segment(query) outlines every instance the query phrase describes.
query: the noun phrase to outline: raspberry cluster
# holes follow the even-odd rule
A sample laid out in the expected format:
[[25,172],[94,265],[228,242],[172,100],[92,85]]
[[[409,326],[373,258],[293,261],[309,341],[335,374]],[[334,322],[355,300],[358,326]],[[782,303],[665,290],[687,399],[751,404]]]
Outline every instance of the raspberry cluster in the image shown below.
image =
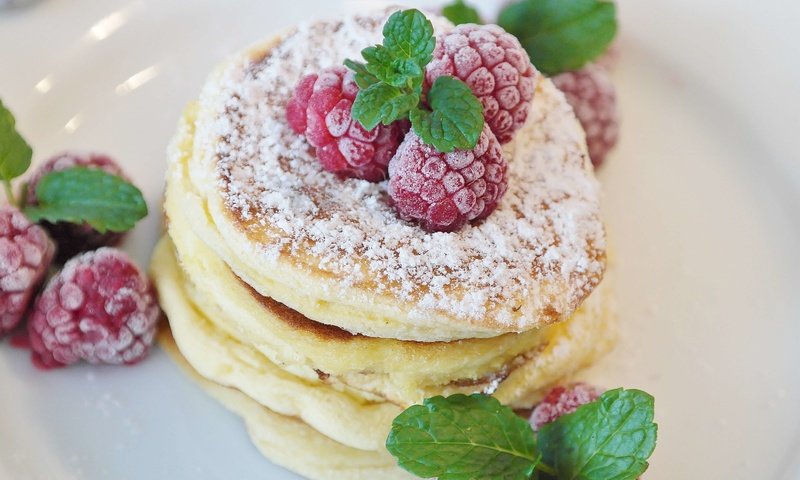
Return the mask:
[[[153,342],[160,310],[150,281],[127,255],[117,249],[105,246],[120,242],[124,233],[99,233],[87,224],[41,222],[41,226],[33,223],[16,207],[5,205],[0,207],[0,337],[19,327],[27,315],[27,341],[12,342],[31,347],[33,364],[44,369],[66,366],[82,359],[91,363],[132,364],[144,358]],[[37,188],[43,177],[49,173],[76,167],[99,169],[116,176],[126,178],[117,163],[105,155],[64,153],[47,160],[32,175],[27,188],[25,202],[31,206],[38,206]],[[65,266],[50,279],[38,297],[34,299],[51,266],[66,261]]]
[[390,202],[401,219],[418,223],[426,231],[456,231],[470,222],[486,218],[494,211],[508,186],[507,167],[500,144],[509,142],[527,119],[538,73],[517,39],[496,25],[461,25],[435,39],[432,58],[419,78],[426,92],[440,76],[452,76],[464,82],[482,104],[485,124],[474,149],[442,152],[424,142],[404,119],[366,131],[353,115],[353,106],[359,91],[353,72],[341,67],[332,67],[304,76],[298,83],[286,107],[286,122],[295,133],[304,135],[308,143],[312,146],[323,169],[345,177],[353,177],[376,182],[389,178],[388,191]]

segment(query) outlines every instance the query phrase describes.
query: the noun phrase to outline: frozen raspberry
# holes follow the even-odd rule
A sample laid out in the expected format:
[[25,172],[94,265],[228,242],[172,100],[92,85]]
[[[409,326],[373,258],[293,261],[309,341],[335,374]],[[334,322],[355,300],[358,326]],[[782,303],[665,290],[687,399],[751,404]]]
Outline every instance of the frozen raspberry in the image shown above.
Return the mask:
[[[119,244],[125,236],[125,232],[112,232],[100,233],[87,224],[77,224],[66,222],[53,223],[42,222],[42,226],[48,231],[58,246],[56,262],[63,263],[79,253],[105,246],[114,246]],[[32,205],[38,204],[36,193],[36,187],[43,176],[51,172],[63,170],[74,167],[82,167],[100,169],[108,173],[126,178],[124,173],[114,160],[102,154],[82,154],[66,152],[52,157],[38,168],[32,176],[27,188],[27,204]]]
[[418,221],[426,231],[456,231],[469,221],[485,218],[494,210],[507,188],[507,164],[503,156],[501,146],[486,124],[475,148],[471,151],[457,150],[450,153],[441,153],[431,146],[425,144],[413,131],[409,132],[389,165],[390,180],[388,188],[391,201],[400,218],[410,221]]
[[124,252],[112,248],[102,248],[80,255],[67,262],[62,271],[51,280],[36,302],[28,324],[33,363],[38,367],[45,369],[56,368],[72,364],[82,359],[91,363],[122,364],[135,364],[146,356],[153,341],[160,312],[152,286],[147,278]]
[[607,154],[616,144],[618,137],[618,115],[615,88],[608,72],[598,65],[591,64],[579,70],[562,73],[551,78],[555,85],[564,92],[567,100],[572,107],[586,134],[586,138],[590,159],[596,167],[602,164]]
[[28,308],[31,299],[44,277],[53,257],[55,247],[43,229],[32,223],[17,209],[8,205],[1,205],[0,210],[0,337],[9,332],[17,326]]
[[426,84],[431,85],[436,78],[446,75],[454,76],[465,82],[482,103],[486,120],[500,143],[505,144],[511,140],[515,131],[523,125],[528,115],[538,73],[517,39],[497,25],[483,25],[465,24],[456,27],[448,33],[438,36],[432,60],[426,67]]
[[316,148],[316,154],[325,170],[347,177],[354,177],[376,182],[386,179],[388,165],[407,129],[407,122],[396,122],[388,126],[380,125],[367,132],[358,121],[352,119],[351,114],[352,105],[359,90],[352,72],[343,67],[332,67],[323,70],[318,74],[310,74],[301,79],[287,105],[286,116],[290,126],[297,134],[304,134],[309,143]]
[[530,417],[529,421],[535,431],[538,431],[542,426],[555,420],[561,416],[567,414],[574,412],[580,406],[591,402],[597,399],[603,392],[599,389],[586,383],[576,383],[566,386],[558,386],[552,389],[538,405],[534,409]]

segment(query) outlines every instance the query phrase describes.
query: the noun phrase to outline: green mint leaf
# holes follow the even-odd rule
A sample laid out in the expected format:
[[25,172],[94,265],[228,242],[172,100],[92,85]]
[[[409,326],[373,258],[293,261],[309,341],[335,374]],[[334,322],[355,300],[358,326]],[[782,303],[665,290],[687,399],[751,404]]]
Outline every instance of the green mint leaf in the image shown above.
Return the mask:
[[381,123],[387,125],[398,119],[406,117],[411,109],[419,103],[419,93],[406,93],[401,89],[385,83],[375,83],[367,88],[359,91],[351,111],[352,117],[361,123],[366,130],[371,130]]
[[543,456],[542,461],[556,469],[558,479],[591,480],[634,480],[648,468],[647,460],[655,448],[657,425],[653,422],[654,412],[654,398],[647,393],[637,390],[614,389],[606,392],[596,401],[579,407],[576,411],[542,427],[538,435],[538,443]]
[[414,130],[426,144],[433,145],[440,152],[449,152],[455,149],[467,150],[474,148],[484,127],[484,121],[482,105],[465,83],[453,77],[443,76],[436,79],[428,92],[427,99],[432,111],[417,109],[411,111],[411,121]]
[[[17,131],[15,127],[15,120],[12,114],[0,100],[0,180],[7,182],[23,174],[30,166],[32,155],[32,149],[21,135]],[[9,202],[13,202],[13,198],[9,198]]]
[[446,398],[439,396],[425,400],[423,405],[416,405],[407,409],[394,420],[386,444],[388,451],[397,458],[399,466],[422,478],[436,477],[440,480],[524,480],[530,478],[539,459],[532,430],[526,421],[492,397],[477,394],[469,396],[458,394]]
[[383,28],[384,41],[382,45],[397,58],[414,60],[421,67],[430,62],[435,45],[434,31],[431,23],[421,11],[414,9],[394,12],[389,18]]
[[75,167],[52,172],[42,177],[36,188],[36,193],[39,205],[26,207],[25,213],[33,221],[47,220],[54,223],[59,222],[81,223],[86,222],[101,233],[108,231],[120,232],[130,230],[137,221],[147,215],[147,206],[140,190],[123,179],[100,170],[81,167]]
[[360,89],[365,89],[377,82],[379,82],[379,79],[369,72],[367,70],[365,64],[347,59],[344,63],[346,67],[354,71],[355,75],[355,80]]
[[498,21],[499,25],[518,38],[536,67],[547,75],[551,75],[579,69],[605,52],[616,34],[617,27],[616,16],[616,5],[610,0],[522,0],[506,6],[501,12]]
[[364,68],[379,80],[396,87],[404,87],[412,84],[417,77],[421,81],[423,75],[423,70],[415,59],[407,59],[395,57],[390,50],[380,45],[362,49],[362,54],[367,63]]
[[456,0],[455,2],[447,6],[442,9],[442,14],[454,24],[456,25],[472,23],[477,24],[481,23],[479,14],[476,9],[464,3],[464,0]]

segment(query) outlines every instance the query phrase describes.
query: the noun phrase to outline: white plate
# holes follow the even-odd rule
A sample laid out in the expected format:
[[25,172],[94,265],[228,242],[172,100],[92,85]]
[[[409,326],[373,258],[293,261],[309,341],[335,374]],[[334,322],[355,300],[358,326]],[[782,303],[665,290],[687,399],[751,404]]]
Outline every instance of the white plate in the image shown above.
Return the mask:
[[[800,6],[787,1],[675,0],[668,2],[623,2],[622,62],[617,72],[624,119],[621,144],[600,175],[606,190],[605,207],[615,250],[623,340],[618,350],[589,376],[609,386],[640,387],[655,394],[660,431],[648,479],[800,479],[795,460],[800,454],[800,254],[800,166],[795,149],[800,121],[800,63],[796,54]],[[186,0],[44,0],[29,8],[0,12],[0,95],[13,110],[38,159],[60,150],[74,148],[103,150],[119,158],[145,193],[153,214],[136,229],[127,247],[145,264],[158,233],[165,146],[183,105],[196,95],[209,69],[227,54],[303,18],[356,10],[376,2],[294,0],[289,2]],[[137,368],[76,367],[44,374],[33,370],[25,353],[0,344],[0,479],[30,480],[49,479],[296,479],[263,459],[250,444],[240,422],[186,379],[160,351]]]

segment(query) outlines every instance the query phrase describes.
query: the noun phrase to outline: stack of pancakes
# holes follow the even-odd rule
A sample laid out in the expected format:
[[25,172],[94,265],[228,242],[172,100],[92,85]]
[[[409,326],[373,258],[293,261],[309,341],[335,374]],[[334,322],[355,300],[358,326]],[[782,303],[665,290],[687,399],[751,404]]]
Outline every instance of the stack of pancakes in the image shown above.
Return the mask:
[[[309,145],[285,124],[284,110],[293,88],[301,76],[358,56],[361,49],[381,41],[381,28],[391,11],[305,24],[251,49],[217,69],[198,100],[187,108],[172,146],[165,203],[168,231],[154,253],[152,271],[170,327],[162,336],[162,345],[217,398],[245,419],[254,442],[273,461],[313,479],[408,478],[383,448],[393,418],[405,408],[430,396],[481,392],[517,409],[532,408],[545,390],[604,354],[613,340],[613,325],[605,283],[605,239],[598,206],[598,188],[587,155],[583,132],[561,93],[546,78],[539,81],[528,122],[504,151],[509,164],[509,188],[497,210],[488,219],[454,233],[429,233],[398,219],[387,201],[386,186],[355,179],[344,180],[322,170]],[[437,30],[449,27],[445,20],[431,17]]]

